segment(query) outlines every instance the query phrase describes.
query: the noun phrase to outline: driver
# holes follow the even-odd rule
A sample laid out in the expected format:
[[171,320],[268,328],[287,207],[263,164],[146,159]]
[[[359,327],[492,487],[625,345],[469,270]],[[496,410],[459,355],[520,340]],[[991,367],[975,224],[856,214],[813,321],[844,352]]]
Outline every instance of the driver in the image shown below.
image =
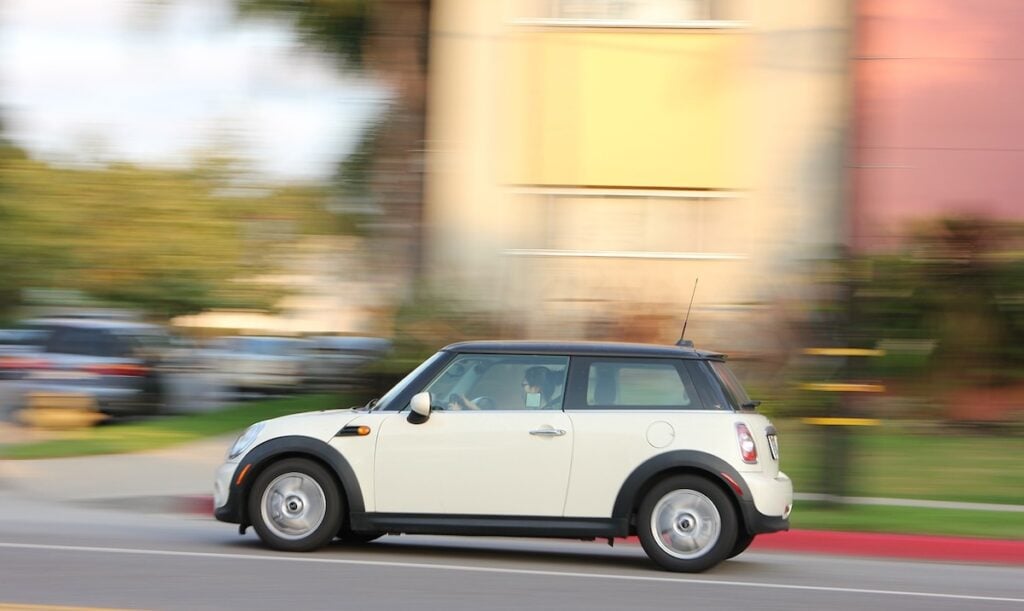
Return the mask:
[[[521,383],[523,403],[526,409],[547,409],[553,407],[558,401],[558,397],[552,397],[554,389],[554,382],[552,372],[543,366],[534,366],[526,369]],[[479,397],[473,400],[461,394],[453,393],[449,396],[447,409],[452,410],[470,410],[493,409],[493,406],[481,405],[481,400],[487,397]]]
[[552,372],[544,366],[535,366],[527,369],[524,374],[524,378],[522,383],[524,403],[527,409],[547,409],[552,407],[557,400],[553,395],[555,386]]

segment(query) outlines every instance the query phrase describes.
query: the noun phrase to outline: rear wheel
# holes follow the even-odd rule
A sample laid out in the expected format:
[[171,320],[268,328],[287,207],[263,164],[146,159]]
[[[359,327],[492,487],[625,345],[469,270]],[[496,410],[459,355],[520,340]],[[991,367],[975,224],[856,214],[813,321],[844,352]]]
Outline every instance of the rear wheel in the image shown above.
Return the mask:
[[755,538],[755,535],[748,533],[744,530],[741,530],[738,534],[737,539],[728,557],[728,558],[732,558],[744,552],[751,544]]
[[272,548],[287,551],[311,551],[329,543],[339,531],[344,509],[341,494],[333,478],[323,466],[309,460],[294,458],[280,461],[269,466],[256,479],[249,497],[248,510],[253,526],[263,542]]
[[669,477],[657,484],[648,492],[641,504],[637,516],[637,530],[640,541],[649,558],[664,569],[679,572],[700,572],[719,564],[729,556],[737,540],[738,523],[734,507],[722,489],[703,477],[687,475]]

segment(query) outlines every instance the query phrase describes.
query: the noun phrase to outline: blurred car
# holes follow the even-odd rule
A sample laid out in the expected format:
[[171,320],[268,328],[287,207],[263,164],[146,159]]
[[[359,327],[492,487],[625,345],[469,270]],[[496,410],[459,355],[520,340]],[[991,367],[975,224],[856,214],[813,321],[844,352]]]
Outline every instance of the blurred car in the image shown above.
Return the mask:
[[130,321],[87,318],[51,318],[25,321],[19,331],[22,343],[0,355],[0,370],[16,389],[15,409],[42,405],[47,401],[63,403],[63,398],[78,397],[78,405],[87,404],[89,408],[111,416],[158,413],[163,405],[165,371],[175,365],[179,356],[169,334],[160,326]]
[[298,390],[303,382],[309,356],[307,342],[303,339],[269,336],[238,336],[222,338],[216,341],[213,349],[207,352],[208,365],[219,377],[225,387],[242,392],[281,392]]
[[637,536],[649,557],[664,570],[701,572],[743,552],[759,534],[787,530],[794,495],[790,479],[779,469],[778,433],[726,366],[724,355],[678,346],[571,342],[464,342],[443,347],[380,399],[361,408],[295,414],[254,424],[238,438],[217,474],[214,486],[215,517],[222,521],[253,527],[265,545],[278,550],[309,551],[333,541],[366,542],[388,533],[557,537],[586,539]]
[[333,388],[353,386],[362,382],[365,375],[365,368],[388,353],[392,344],[386,339],[370,337],[344,336],[316,336],[308,338],[310,349],[307,371],[307,381],[314,386],[322,388]]

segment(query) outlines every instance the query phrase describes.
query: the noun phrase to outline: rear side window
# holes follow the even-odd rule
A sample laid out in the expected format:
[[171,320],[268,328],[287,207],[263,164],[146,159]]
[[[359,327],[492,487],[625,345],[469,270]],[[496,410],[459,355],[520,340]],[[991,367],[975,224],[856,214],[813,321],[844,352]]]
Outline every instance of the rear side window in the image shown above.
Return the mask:
[[586,409],[703,409],[703,404],[688,373],[679,361],[660,359],[574,358],[574,389],[578,394],[567,408]]
[[749,404],[751,400],[742,385],[733,373],[724,362],[716,361],[710,361],[710,365],[720,380],[727,399],[731,402],[734,409],[741,409],[745,404]]

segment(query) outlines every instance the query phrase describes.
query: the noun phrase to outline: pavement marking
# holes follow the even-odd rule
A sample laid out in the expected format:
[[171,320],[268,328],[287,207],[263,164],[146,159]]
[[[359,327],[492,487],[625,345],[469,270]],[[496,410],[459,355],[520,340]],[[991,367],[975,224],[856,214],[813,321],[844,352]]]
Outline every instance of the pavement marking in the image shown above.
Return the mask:
[[303,556],[284,556],[257,554],[242,554],[105,547],[0,542],[0,548],[160,556],[288,562],[315,564],[334,564],[422,569],[560,577],[702,585],[841,593],[864,594],[995,602],[1024,603],[1024,598],[1003,597],[877,589],[766,583],[744,581],[628,575],[523,569],[461,565],[337,558],[322,558]]
[[28,605],[21,603],[0,603],[0,611],[136,611],[131,609],[111,609],[104,607],[62,607],[58,605]]

